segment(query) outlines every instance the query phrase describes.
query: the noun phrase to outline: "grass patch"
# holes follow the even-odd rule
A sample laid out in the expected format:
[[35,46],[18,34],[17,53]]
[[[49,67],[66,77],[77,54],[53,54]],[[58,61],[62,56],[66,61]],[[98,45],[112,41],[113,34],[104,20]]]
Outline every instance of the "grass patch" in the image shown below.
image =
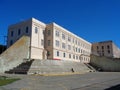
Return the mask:
[[19,80],[21,79],[15,78],[11,78],[4,76],[0,76],[0,86],[6,85],[14,82],[18,80]]

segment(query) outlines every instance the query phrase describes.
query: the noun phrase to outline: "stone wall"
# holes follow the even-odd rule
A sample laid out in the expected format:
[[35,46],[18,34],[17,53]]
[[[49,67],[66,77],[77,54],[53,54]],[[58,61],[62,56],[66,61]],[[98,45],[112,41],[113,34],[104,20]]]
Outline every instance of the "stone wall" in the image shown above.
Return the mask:
[[108,57],[99,56],[91,55],[91,60],[90,61],[91,65],[96,66],[98,68],[100,68],[104,71],[120,71],[120,59],[106,58]]
[[4,73],[5,71],[13,68],[17,66],[23,62],[23,59],[29,58],[29,52],[30,38],[26,36],[21,37],[18,41],[17,41],[10,47],[4,52],[0,55],[0,73]]

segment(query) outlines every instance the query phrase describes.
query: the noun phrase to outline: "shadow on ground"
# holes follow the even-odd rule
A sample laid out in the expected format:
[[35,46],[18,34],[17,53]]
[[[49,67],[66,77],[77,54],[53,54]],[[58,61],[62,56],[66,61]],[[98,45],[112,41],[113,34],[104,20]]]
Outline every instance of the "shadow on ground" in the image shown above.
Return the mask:
[[107,90],[120,90],[120,84],[118,84],[118,85],[110,87],[111,88],[104,89]]

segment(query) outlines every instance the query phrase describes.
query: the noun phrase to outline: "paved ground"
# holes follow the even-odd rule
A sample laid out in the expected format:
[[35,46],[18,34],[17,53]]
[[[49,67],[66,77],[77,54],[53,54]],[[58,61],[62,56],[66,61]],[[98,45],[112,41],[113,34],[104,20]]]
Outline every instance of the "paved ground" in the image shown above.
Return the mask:
[[115,88],[116,84],[118,88],[119,87],[117,90],[120,90],[120,73],[118,72],[93,72],[84,74],[76,75],[60,76],[40,76],[24,75],[10,75],[8,76],[17,77],[21,77],[21,80],[18,81],[8,85],[0,87],[0,90],[116,90]]

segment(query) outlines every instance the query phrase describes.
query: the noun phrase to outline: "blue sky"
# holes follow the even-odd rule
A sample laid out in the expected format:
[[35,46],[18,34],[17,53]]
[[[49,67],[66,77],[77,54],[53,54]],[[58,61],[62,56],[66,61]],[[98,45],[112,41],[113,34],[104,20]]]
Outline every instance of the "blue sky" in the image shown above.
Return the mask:
[[65,28],[90,42],[96,42],[108,40],[112,40],[114,41],[116,45],[120,47],[120,4],[120,0],[0,0],[0,44],[5,44],[3,36],[6,35],[7,35],[7,29],[9,25],[28,19],[32,17],[33,17],[45,23],[55,22],[61,26]]

